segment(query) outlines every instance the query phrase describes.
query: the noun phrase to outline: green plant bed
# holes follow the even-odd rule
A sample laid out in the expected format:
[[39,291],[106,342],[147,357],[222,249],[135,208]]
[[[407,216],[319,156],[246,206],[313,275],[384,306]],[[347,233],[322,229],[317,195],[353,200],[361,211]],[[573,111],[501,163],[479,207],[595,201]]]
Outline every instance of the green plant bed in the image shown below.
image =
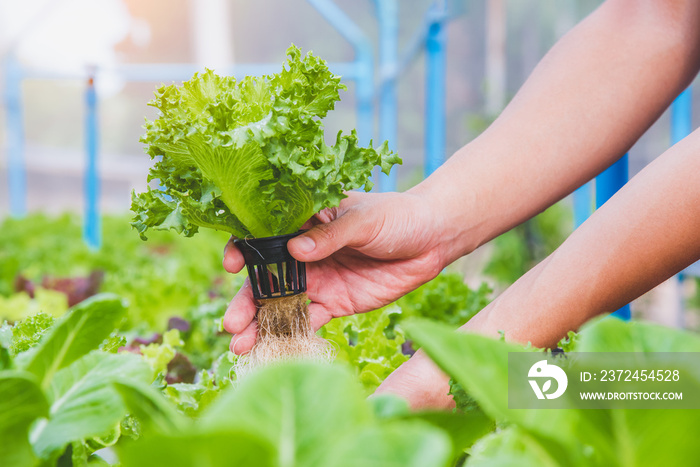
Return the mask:
[[[144,243],[127,233],[123,217],[105,218],[105,249],[93,252],[83,247],[77,218],[33,216],[20,221],[5,221],[2,226],[2,257],[16,265],[13,277],[3,268],[3,316],[10,319],[0,326],[0,466],[101,465],[118,462],[122,465],[285,465],[379,465],[398,466],[501,465],[693,465],[700,451],[692,438],[697,417],[694,411],[635,410],[509,410],[506,403],[507,353],[523,348],[482,336],[458,334],[452,331],[490,301],[488,288],[469,289],[456,274],[444,274],[383,310],[334,320],[319,332],[333,343],[338,354],[334,365],[302,362],[273,365],[238,382],[232,370],[236,357],[227,350],[230,336],[220,332],[220,320],[240,278],[221,272],[221,249],[227,238],[203,232],[192,241],[173,243],[171,234],[153,232],[154,242]],[[454,396],[460,411],[411,413],[403,400],[388,396],[365,398],[419,346],[451,377]],[[604,319],[595,321],[562,344],[566,351],[700,351],[698,335],[647,324]],[[14,292],[17,274],[37,283],[44,275],[76,277],[100,268],[105,275],[98,294],[67,311],[65,291],[49,290],[29,298],[26,292]],[[171,295],[189,289],[189,300],[174,301]],[[147,279],[133,271],[138,267],[155,273]],[[166,262],[179,274],[166,274]]]

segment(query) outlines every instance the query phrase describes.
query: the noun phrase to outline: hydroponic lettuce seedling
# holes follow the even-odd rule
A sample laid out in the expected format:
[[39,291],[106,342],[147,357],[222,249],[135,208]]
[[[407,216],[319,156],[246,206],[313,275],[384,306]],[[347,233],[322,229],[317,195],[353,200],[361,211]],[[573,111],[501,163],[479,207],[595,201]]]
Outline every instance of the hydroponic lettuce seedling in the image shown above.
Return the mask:
[[362,187],[368,192],[372,186],[369,178],[374,167],[379,165],[384,173],[401,160],[389,150],[386,142],[378,149],[359,147],[355,130],[349,135],[339,133],[333,147],[326,144],[321,120],[340,98],[339,91],[346,89],[339,76],[332,73],[324,61],[310,54],[303,57],[298,47],[292,46],[287,50],[288,60],[280,73],[261,77],[248,76],[239,81],[232,77],[221,77],[209,70],[180,85],[160,86],[150,104],[160,111],[155,121],[145,121],[146,134],[140,140],[147,145],[146,151],[156,162],[150,170],[148,180],[158,179],[160,187],[132,196],[133,225],[143,237],[147,229],[172,229],[191,237],[202,227],[226,231],[238,237],[266,237],[296,232],[312,215],[324,208],[337,206],[345,196],[342,192]]
[[[335,145],[326,144],[322,120],[340,98],[339,91],[345,89],[338,76],[331,72],[324,61],[310,53],[303,57],[300,50],[293,45],[287,50],[288,60],[279,73],[260,77],[248,76],[238,81],[233,77],[221,77],[209,70],[180,85],[160,86],[149,105],[156,107],[160,113],[154,121],[145,121],[146,134],[140,140],[147,145],[146,151],[155,162],[149,172],[148,181],[157,180],[160,186],[132,196],[133,226],[144,239],[147,229],[171,229],[190,237],[203,227],[226,231],[239,238],[258,238],[292,234],[317,212],[325,208],[338,206],[346,191],[363,187],[367,192],[373,187],[369,179],[376,165],[387,175],[393,165],[402,161],[389,149],[386,142],[378,149],[361,147],[354,129],[348,136],[338,132]],[[288,352],[280,348],[297,340],[296,348],[307,348],[315,336],[309,325],[306,295],[302,294],[261,301],[257,322],[270,322],[270,327],[260,334],[256,347],[261,352],[265,342],[276,342],[271,351],[284,354]],[[289,279],[273,268],[262,279],[283,285]],[[264,320],[266,314],[275,319]]]

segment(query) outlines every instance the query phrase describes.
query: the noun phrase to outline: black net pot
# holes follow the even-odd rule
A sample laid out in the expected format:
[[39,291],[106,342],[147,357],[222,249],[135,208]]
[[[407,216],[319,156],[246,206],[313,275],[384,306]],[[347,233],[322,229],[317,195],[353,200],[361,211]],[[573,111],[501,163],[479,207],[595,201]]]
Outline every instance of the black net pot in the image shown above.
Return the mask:
[[306,291],[306,272],[305,263],[298,261],[292,257],[287,248],[287,241],[304,232],[300,231],[292,234],[261,238],[235,239],[234,244],[240,249],[243,254],[254,297],[259,300],[297,295]]

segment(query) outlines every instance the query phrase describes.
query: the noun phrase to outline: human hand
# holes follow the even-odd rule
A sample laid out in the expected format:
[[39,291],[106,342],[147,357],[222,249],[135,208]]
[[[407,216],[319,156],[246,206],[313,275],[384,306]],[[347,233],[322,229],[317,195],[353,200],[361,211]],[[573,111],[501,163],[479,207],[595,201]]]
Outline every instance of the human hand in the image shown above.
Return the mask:
[[392,394],[405,399],[413,410],[438,410],[453,409],[455,405],[453,398],[447,394],[450,389],[448,377],[420,350],[387,377],[376,390],[374,394]]
[[[420,196],[407,193],[391,193],[373,194],[350,192],[337,208],[323,210],[307,223],[308,232],[289,241],[288,246],[290,252],[296,259],[307,263],[307,291],[312,327],[316,330],[334,318],[373,310],[390,303],[436,276],[445,265],[445,255],[438,240],[441,229],[440,220],[434,215],[435,209]],[[243,354],[253,347],[257,333],[256,308],[250,283],[247,278],[243,286],[231,302],[224,316],[224,328],[233,335],[230,347],[234,353]],[[237,273],[245,266],[242,255],[231,239],[225,249],[223,265],[228,272]]]

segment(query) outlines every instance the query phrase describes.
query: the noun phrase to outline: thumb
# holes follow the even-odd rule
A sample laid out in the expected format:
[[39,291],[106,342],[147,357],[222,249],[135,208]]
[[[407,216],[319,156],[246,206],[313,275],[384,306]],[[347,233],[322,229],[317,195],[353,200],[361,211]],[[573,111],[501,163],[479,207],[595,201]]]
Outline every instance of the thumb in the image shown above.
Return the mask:
[[366,217],[360,216],[356,210],[349,210],[333,221],[315,226],[307,232],[290,240],[288,246],[290,253],[297,259],[304,262],[318,261],[327,257],[346,246],[360,246],[368,243],[371,238],[373,229],[367,227]]

